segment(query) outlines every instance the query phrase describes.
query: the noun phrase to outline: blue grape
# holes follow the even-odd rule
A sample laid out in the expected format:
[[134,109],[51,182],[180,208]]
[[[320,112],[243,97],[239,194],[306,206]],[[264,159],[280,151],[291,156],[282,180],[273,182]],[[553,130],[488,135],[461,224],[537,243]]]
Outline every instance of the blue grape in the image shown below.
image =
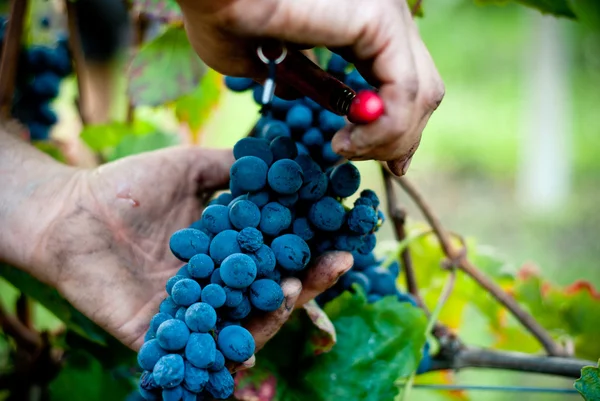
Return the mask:
[[362,238],[362,245],[358,248],[358,252],[363,254],[367,254],[373,251],[376,245],[376,237],[373,233],[365,235]]
[[151,391],[140,388],[138,391],[143,400],[148,401],[160,401],[162,397],[158,395],[155,391]]
[[167,282],[165,288],[168,295],[171,295],[171,292],[173,287],[175,283],[182,279],[186,278],[186,277],[178,275],[175,275],[167,280]]
[[279,203],[285,207],[290,208],[291,208],[295,205],[299,198],[299,197],[298,193],[293,193],[293,194],[281,196],[278,197],[278,203]]
[[313,111],[320,111],[323,107],[313,100],[310,98],[306,97],[303,99],[303,103]]
[[354,269],[363,270],[370,266],[377,265],[378,261],[373,253],[362,254],[357,252],[352,253],[354,259],[354,263],[353,267]]
[[334,242],[335,248],[338,250],[350,252],[357,250],[362,244],[362,237],[355,235],[348,235],[343,234],[336,236]]
[[264,207],[268,202],[269,204],[270,196],[270,195],[268,191],[261,191],[257,192],[253,192],[248,194],[248,200],[254,203],[260,208]]
[[279,112],[283,112],[287,111],[299,102],[296,100],[289,100],[283,99],[277,96],[274,96],[272,100],[272,104],[273,110]]
[[139,366],[143,369],[149,371],[153,371],[154,367],[160,358],[167,355],[167,351],[162,348],[156,339],[152,339],[144,343],[140,349],[137,356],[137,361]]
[[343,116],[340,116],[328,110],[323,109],[319,114],[319,127],[321,131],[325,134],[332,134],[338,131],[343,128],[347,124]]
[[273,155],[270,148],[269,143],[267,140],[260,138],[247,137],[240,140],[234,145],[233,150],[234,156],[236,160],[246,156],[254,156],[261,159],[269,166],[273,163]]
[[226,294],[222,286],[215,284],[209,284],[203,288],[201,298],[202,302],[207,304],[211,306],[216,309],[221,307],[225,304],[226,300]]
[[195,393],[199,393],[203,391],[209,379],[209,375],[208,370],[204,369],[198,368],[192,364],[187,360],[185,363],[185,371],[183,385],[186,389],[190,391]]
[[251,257],[245,254],[239,253],[228,256],[222,263],[220,269],[221,269],[220,273],[222,279],[228,287],[237,289],[246,288],[253,282],[257,274],[257,268],[255,263]]
[[199,284],[194,280],[185,278],[176,282],[172,289],[172,298],[175,303],[181,306],[189,306],[196,302],[200,299],[201,292],[201,288]]
[[188,343],[185,347],[185,357],[191,364],[198,368],[205,369],[209,367],[214,363],[215,359],[216,346],[213,336],[207,333],[192,333],[189,337]]
[[233,198],[232,194],[228,192],[223,192],[225,193],[220,194],[216,199],[217,204],[221,205],[226,206],[231,202]]
[[253,253],[249,255],[255,263],[257,268],[257,275],[263,276],[263,275],[273,271],[276,266],[276,260],[275,255],[272,249],[266,245],[263,244],[258,250]]
[[365,205],[365,206],[374,207],[372,201],[368,198],[362,197],[360,197],[356,199],[354,203],[354,206]]
[[263,138],[270,143],[273,140],[278,137],[291,137],[290,128],[284,122],[273,120],[264,124],[259,134],[261,138]]
[[395,277],[397,278],[399,275],[401,268],[400,270],[400,265],[398,261],[393,261],[388,268],[389,272]]
[[326,193],[328,188],[329,181],[326,175],[320,171],[315,171],[309,174],[305,174],[304,179],[304,184],[299,192],[299,197],[301,200],[312,201],[317,201],[323,197]]
[[296,145],[297,154],[300,155],[305,154],[303,155],[308,155],[310,154],[309,150],[304,144],[297,142]]
[[374,191],[367,189],[366,189],[362,191],[361,190],[360,197],[370,199],[372,203],[373,207],[378,208],[380,204],[380,201],[377,195]]
[[432,364],[432,358],[430,354],[430,347],[429,342],[426,342],[422,350],[422,358],[417,369],[417,374],[422,374],[427,372],[431,370]]
[[366,81],[358,71],[358,70],[354,69],[347,75],[345,80],[345,84],[352,88],[354,91],[368,90],[372,89],[371,85]]
[[211,257],[205,254],[198,254],[190,259],[187,265],[187,269],[189,274],[192,278],[199,279],[204,279],[210,277],[214,270],[215,266],[214,262]]
[[37,123],[39,122],[31,121],[27,125],[29,132],[30,138],[33,140],[45,140],[49,138],[50,134],[50,128],[48,125]]
[[235,362],[241,363],[247,360],[254,354],[255,348],[255,343],[254,339],[248,330],[240,326],[229,326],[224,328],[223,328],[219,334],[217,341],[218,348],[226,359]]
[[331,57],[327,65],[327,71],[333,74],[339,75],[343,75],[348,67],[349,63],[340,56],[338,54],[332,53]]
[[139,385],[142,389],[151,391],[160,388],[160,387],[155,381],[153,375],[151,371],[146,370],[142,372],[140,379]]
[[371,285],[371,291],[374,293],[379,294],[383,296],[390,295],[395,295],[397,291],[395,280],[394,276],[388,271],[378,266],[373,266],[366,269],[362,272],[369,278]]
[[255,81],[250,78],[240,77],[226,76],[224,80],[225,84],[227,88],[234,92],[244,92],[252,88],[257,85]]
[[302,168],[295,161],[288,159],[282,159],[273,163],[268,172],[268,182],[271,188],[277,193],[287,195],[297,192],[301,187],[303,183],[303,175]]
[[405,302],[409,303],[415,307],[418,307],[418,304],[414,297],[410,294],[404,293],[402,293],[398,291],[397,294],[397,298],[399,302]]
[[225,364],[225,358],[222,353],[218,350],[217,350],[215,354],[215,362],[210,366],[209,370],[212,371],[218,371],[224,368]]
[[229,208],[229,219],[234,227],[241,230],[247,227],[256,227],[259,225],[261,217],[261,213],[258,207],[254,203],[247,200],[239,200]]
[[225,284],[222,279],[220,273],[220,268],[216,268],[213,272],[210,278],[210,283],[219,285],[224,286]]
[[[176,274],[177,276],[181,276],[187,278],[192,278],[192,277],[189,273],[188,268],[188,264],[185,264],[180,268]],[[197,256],[196,254],[195,256]]]
[[181,401],[199,401],[200,399],[196,393],[190,391],[185,388],[183,388],[183,391]]
[[150,323],[149,327],[149,331],[156,333],[157,330],[160,325],[161,324],[165,321],[173,318],[173,316],[169,314],[161,312],[160,312],[156,314],[155,314],[151,320]]
[[36,115],[36,120],[41,123],[46,125],[51,126],[57,123],[58,118],[55,112],[51,109],[50,105],[46,102],[40,104],[37,110]]
[[164,388],[172,388],[178,386],[183,381],[185,368],[182,356],[177,354],[169,354],[160,358],[156,364],[153,371],[153,378],[157,385]]
[[264,273],[258,275],[257,277],[267,279],[280,283],[281,279],[281,274],[279,270],[275,269],[271,270],[273,271],[267,272],[262,272]]
[[270,148],[273,155],[273,160],[275,161],[283,159],[295,159],[298,155],[298,150],[294,141],[294,140],[288,137],[276,137],[270,144]]
[[215,309],[207,303],[203,302],[198,302],[189,307],[185,315],[185,322],[190,330],[196,332],[207,333],[215,327],[217,320],[217,315]]
[[180,401],[182,396],[183,396],[183,388],[180,386],[175,386],[177,387],[163,389],[162,394],[163,401]]
[[169,244],[172,253],[181,260],[186,262],[196,254],[207,253],[211,240],[205,233],[199,230],[189,228],[185,228],[177,231],[171,236]]
[[322,231],[335,231],[340,229],[344,222],[345,216],[345,211],[342,205],[333,198],[329,197],[324,197],[310,207],[308,218],[311,224]]
[[244,156],[236,161],[232,166],[230,170],[230,175],[231,185],[237,187],[245,192],[257,191],[263,188],[266,184],[268,165],[260,158],[253,156]]
[[353,284],[358,284],[364,291],[365,293],[369,293],[371,289],[371,284],[369,279],[364,273],[350,271],[343,275],[340,281],[341,286],[346,289],[352,289]]
[[241,253],[241,249],[238,244],[237,239],[238,232],[233,230],[225,230],[216,235],[213,239],[210,245],[210,255],[214,262],[218,264],[222,263],[225,258],[233,254],[237,253]]
[[216,399],[226,399],[232,396],[234,389],[234,380],[232,376],[227,369],[223,368],[223,369],[214,372],[210,372],[209,377],[209,381],[206,387],[208,392]]
[[184,348],[190,335],[189,329],[183,321],[175,319],[171,319],[162,323],[157,330],[156,339],[162,348],[168,351],[176,351]]
[[187,310],[187,308],[185,307],[180,307],[177,311],[175,317],[175,319],[182,320],[180,321],[185,321],[185,314]]
[[324,143],[324,138],[322,133],[319,129],[315,128],[309,128],[302,136],[302,143],[309,147],[321,147]]
[[249,315],[251,311],[251,304],[247,296],[243,296],[242,302],[235,307],[229,310],[228,314],[229,318],[235,320],[239,320],[243,319]]
[[240,201],[247,200],[248,198],[248,194],[242,194],[232,199],[232,200],[228,205],[229,209],[230,208],[238,202]]
[[310,260],[311,255],[310,248],[304,240],[298,236],[293,234],[285,234],[274,239],[271,246],[276,258],[278,264],[284,269],[295,272],[302,270],[305,268]]
[[308,129],[312,125],[313,119],[312,110],[307,106],[300,104],[295,105],[287,112],[285,121],[288,126],[293,130],[304,130]]
[[249,295],[249,299],[252,305],[257,309],[266,312],[271,312],[277,310],[282,304],[284,297],[283,291],[277,282],[267,279],[260,279],[255,281],[254,281],[250,287]]
[[369,303],[373,303],[377,302],[383,298],[381,295],[377,294],[369,294],[367,297],[367,302]]
[[276,202],[271,202],[264,206],[261,212],[260,230],[265,234],[272,236],[277,236],[281,231],[285,230],[290,226],[292,218],[291,213],[289,209]]
[[242,291],[228,287],[223,287],[224,291],[226,295],[226,297],[225,306],[233,308],[233,307],[237,307],[242,301],[244,297],[244,295]]
[[229,218],[229,211],[228,207],[223,205],[218,204],[214,204],[205,208],[202,214],[202,219],[204,227],[212,234],[217,234],[221,232],[232,228]]
[[311,240],[315,235],[314,231],[311,227],[309,222],[307,218],[303,217],[294,220],[293,225],[293,233],[297,235],[304,240],[307,241]]
[[333,150],[331,142],[326,142],[323,146],[321,156],[325,162],[329,164],[333,164],[337,162],[342,159],[342,157],[336,153]]
[[338,197],[345,198],[354,194],[360,186],[361,180],[360,172],[353,163],[344,163],[334,168],[330,175],[330,187],[333,194]]
[[169,315],[173,317],[174,317],[179,307],[172,299],[169,295],[168,297],[164,299],[161,303],[159,307],[159,312]]
[[52,72],[47,71],[36,75],[33,82],[31,84],[31,90],[37,97],[45,99],[50,99],[54,98],[58,95],[61,80],[59,76]]
[[260,249],[263,244],[263,236],[261,232],[257,229],[253,227],[248,227],[243,229],[238,233],[237,238],[238,243],[241,249],[248,252],[254,252]]
[[362,205],[358,205],[349,212],[347,220],[348,226],[351,230],[359,234],[366,234],[374,231],[378,221],[376,212],[373,208],[368,206]]

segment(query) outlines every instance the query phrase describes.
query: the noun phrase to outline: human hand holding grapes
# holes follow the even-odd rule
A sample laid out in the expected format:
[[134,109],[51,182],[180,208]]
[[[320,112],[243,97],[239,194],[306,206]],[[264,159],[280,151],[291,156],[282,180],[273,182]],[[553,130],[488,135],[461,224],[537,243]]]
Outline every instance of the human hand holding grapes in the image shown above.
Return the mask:
[[[186,29],[192,45],[203,60],[214,69],[226,75],[251,77],[259,80],[265,78],[266,68],[256,56],[256,49],[263,39],[278,39],[293,47],[308,48],[315,46],[327,46],[355,64],[372,85],[379,87],[386,111],[377,121],[367,125],[346,127],[337,133],[332,142],[334,150],[343,156],[353,160],[377,159],[386,161],[393,172],[400,175],[405,173],[420,142],[421,134],[431,115],[444,97],[444,85],[412,19],[406,0],[384,0],[380,1],[362,0],[298,1],[280,0],[230,0],[217,2],[192,0],[179,0],[185,17]],[[278,83],[278,94],[282,95],[290,89]]]
[[[70,177],[59,218],[49,227],[31,256],[32,264],[55,272],[50,280],[74,306],[125,344],[137,350],[142,344],[150,319],[165,296],[165,282],[184,264],[171,255],[168,245],[172,232],[187,226],[199,217],[203,207],[197,195],[204,191],[211,191],[226,186],[233,158],[230,150],[221,150],[181,147],[168,149],[125,158],[90,171],[77,171]],[[295,307],[302,305],[332,285],[353,263],[349,253],[336,252],[322,257],[307,272],[302,283],[298,279],[290,278],[281,282],[286,300],[279,309],[247,324],[259,349],[275,334]]]

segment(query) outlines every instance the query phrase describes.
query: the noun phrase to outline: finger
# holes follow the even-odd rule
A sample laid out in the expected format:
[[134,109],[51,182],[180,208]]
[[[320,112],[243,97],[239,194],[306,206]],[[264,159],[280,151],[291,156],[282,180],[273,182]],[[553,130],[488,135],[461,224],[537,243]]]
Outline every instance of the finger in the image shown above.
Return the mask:
[[221,189],[227,186],[229,181],[230,169],[235,160],[231,149],[216,149],[193,147],[184,147],[179,155],[172,155],[175,157],[180,157],[188,164],[190,179],[199,184],[199,190],[208,190]]
[[281,281],[281,285],[285,298],[280,308],[273,312],[268,313],[262,316],[251,319],[245,327],[251,332],[255,340],[257,352],[272,338],[287,320],[292,312],[302,290],[302,283],[296,278],[287,278]]
[[340,277],[352,267],[353,263],[353,258],[351,254],[347,252],[333,251],[320,256],[308,270],[303,278],[302,283],[303,289],[296,303],[296,308],[300,307],[334,285]]
[[227,366],[231,373],[233,373],[248,369],[254,367],[254,366],[256,362],[256,356],[252,355],[249,359],[240,364],[238,364],[232,363]]

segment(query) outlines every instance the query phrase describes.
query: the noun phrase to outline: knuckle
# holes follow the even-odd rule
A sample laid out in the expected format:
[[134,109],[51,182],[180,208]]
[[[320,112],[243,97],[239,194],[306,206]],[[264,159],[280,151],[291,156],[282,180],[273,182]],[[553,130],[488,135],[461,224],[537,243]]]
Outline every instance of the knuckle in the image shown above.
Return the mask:
[[405,77],[401,84],[402,91],[405,97],[408,101],[413,102],[416,100],[419,93],[420,86],[419,81],[416,75],[413,76]]
[[424,99],[424,106],[428,111],[432,111],[436,110],[441,103],[445,95],[445,86],[441,80],[442,79],[438,79],[429,91],[425,94]]

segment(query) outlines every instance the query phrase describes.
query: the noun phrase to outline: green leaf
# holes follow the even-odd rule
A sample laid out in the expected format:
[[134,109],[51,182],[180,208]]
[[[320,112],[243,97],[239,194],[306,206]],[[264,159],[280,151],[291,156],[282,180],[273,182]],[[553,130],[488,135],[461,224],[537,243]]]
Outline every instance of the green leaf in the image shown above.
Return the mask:
[[37,301],[44,306],[57,317],[64,322],[68,329],[72,330],[81,336],[96,344],[105,345],[110,335],[74,308],[54,289],[42,283],[28,274],[16,268],[4,264],[0,264],[0,275],[13,285],[18,288],[24,293]]
[[65,400],[74,401],[94,401],[117,400],[124,400],[128,393],[133,390],[132,381],[121,376],[117,371],[105,369],[92,355],[81,349],[75,349],[70,352],[64,367],[56,378],[49,385],[50,400],[55,401],[61,401]]
[[581,22],[590,28],[599,32],[600,28],[600,2],[597,0],[568,0],[570,7]]
[[303,307],[310,319],[318,330],[311,336],[310,341],[312,348],[311,352],[316,355],[329,352],[336,343],[337,337],[335,327],[327,315],[313,299],[310,302],[306,303]]
[[56,160],[64,163],[68,162],[66,158],[59,147],[55,143],[46,141],[35,141],[31,144],[39,150],[47,154]]
[[401,303],[391,296],[373,304],[368,304],[364,296],[347,292],[325,306],[325,311],[335,327],[338,342],[329,352],[316,356],[311,353],[311,345],[308,340],[317,329],[306,316],[296,313],[259,355],[256,366],[248,373],[260,378],[252,384],[257,388],[261,388],[269,378],[269,372],[276,377],[277,395],[275,399],[280,401],[303,400],[391,400],[399,391],[396,381],[409,375],[418,365],[425,339],[426,318],[423,311],[407,303]]
[[600,400],[600,360],[598,367],[590,366],[582,368],[582,373],[580,378],[576,380],[574,386],[577,391],[583,396],[584,400],[589,401],[596,401]]
[[158,37],[143,45],[134,57],[130,65],[128,73],[129,80],[128,93],[132,102],[136,106],[144,105],[151,106],[158,106],[175,100],[193,91],[199,83],[207,68],[194,51],[189,42],[183,27],[175,26],[170,26]]
[[164,148],[175,145],[179,142],[177,136],[160,132],[155,132],[150,134],[142,136],[131,134],[126,135],[110,154],[107,159],[109,161],[113,161],[128,156],[145,152]]
[[178,22],[182,21],[182,15],[180,7],[175,0],[132,0],[132,6],[135,12],[142,12],[147,15],[152,19],[157,19],[164,22]]
[[140,120],[136,120],[131,124],[120,122],[112,122],[107,124],[89,125],[84,127],[80,135],[81,138],[92,150],[102,152],[111,150],[121,142],[125,136],[131,134],[139,136],[146,135],[155,131],[155,127],[151,124]]
[[223,76],[212,70],[208,70],[198,86],[190,93],[177,99],[175,103],[175,113],[178,120],[183,123],[187,123],[192,132],[198,131],[202,125],[209,117],[221,98],[223,83]]
[[[563,17],[574,18],[575,15],[569,4],[569,0],[512,0],[522,4],[529,7],[536,9],[545,14],[550,14]],[[475,0],[476,3],[485,4],[505,4],[511,1],[511,0]]]

